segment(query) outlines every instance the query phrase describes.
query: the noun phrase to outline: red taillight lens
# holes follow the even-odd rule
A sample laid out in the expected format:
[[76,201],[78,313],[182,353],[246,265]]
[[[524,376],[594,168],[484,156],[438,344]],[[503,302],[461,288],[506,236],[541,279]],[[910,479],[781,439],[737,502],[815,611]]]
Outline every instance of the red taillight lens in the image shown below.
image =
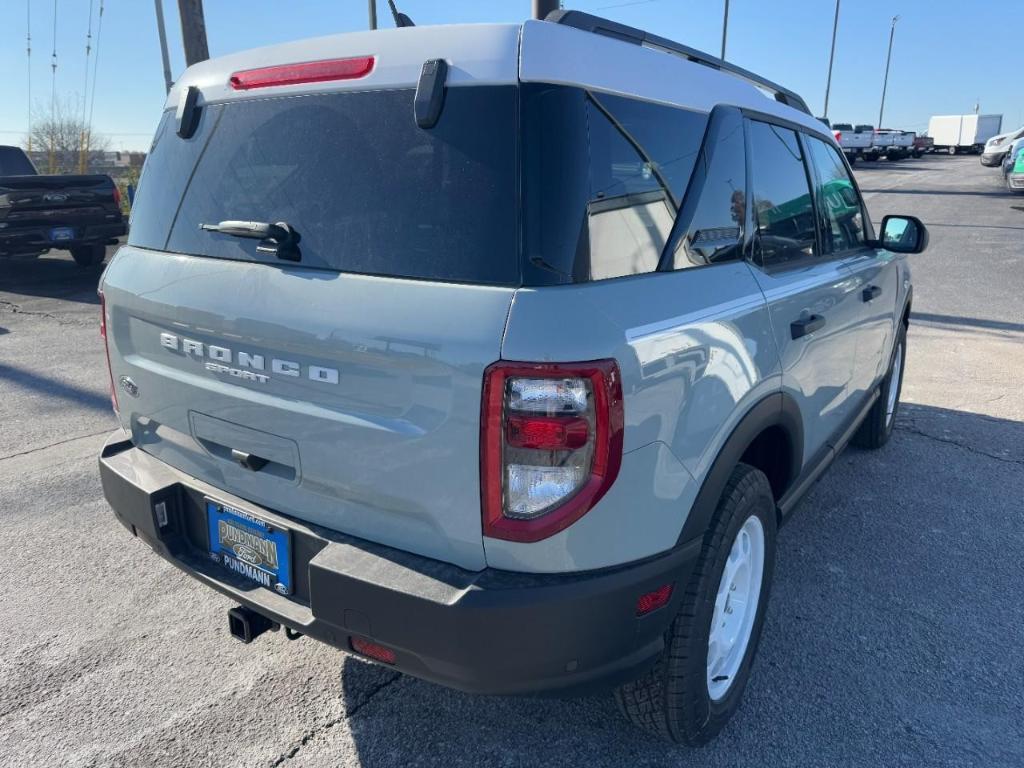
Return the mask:
[[482,413],[481,474],[484,536],[531,543],[556,534],[580,518],[598,502],[615,480],[621,463],[624,420],[620,373],[613,359],[592,362],[564,364],[496,363],[485,371]]
[[668,604],[671,598],[674,587],[674,583],[669,583],[651,592],[641,595],[637,601],[636,612],[636,616],[642,616],[650,613]]
[[257,88],[342,80],[358,79],[369,75],[375,64],[375,56],[364,56],[351,58],[323,60],[267,67],[236,72],[230,76],[229,83],[233,90],[245,90]]
[[100,321],[100,335],[103,340],[108,371],[108,377],[110,392],[111,403],[115,414],[119,414],[119,406],[115,389],[109,351],[108,328],[108,319],[104,295],[101,289],[98,293],[100,301],[101,316]]
[[840,142],[842,137],[842,132],[840,131],[835,131],[834,133],[834,137],[836,141],[836,142]]
[[121,194],[116,184],[113,188],[113,199],[116,207],[119,209],[121,208]]
[[585,419],[568,417],[536,417],[510,416],[506,421],[506,441],[511,447],[545,450],[574,450],[585,446],[589,435],[589,425]]
[[396,661],[396,653],[391,649],[386,647],[358,637],[350,637],[350,645],[353,650],[360,654],[386,664],[394,664]]

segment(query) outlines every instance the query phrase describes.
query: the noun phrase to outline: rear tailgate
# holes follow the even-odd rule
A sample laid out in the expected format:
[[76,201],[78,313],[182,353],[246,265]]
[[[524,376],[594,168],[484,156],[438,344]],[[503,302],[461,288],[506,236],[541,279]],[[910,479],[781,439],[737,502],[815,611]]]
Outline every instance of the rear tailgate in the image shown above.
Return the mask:
[[74,227],[84,235],[89,226],[115,223],[121,220],[120,211],[115,202],[113,181],[106,175],[62,176],[26,176],[0,177],[0,220],[7,224],[6,229],[43,229],[53,227]]
[[[123,247],[109,267],[104,282],[113,381],[130,376],[136,397],[118,386],[121,421],[141,449],[212,485],[303,520],[473,569],[483,567],[479,483],[480,391],[484,367],[497,359],[513,290],[276,268]],[[232,459],[232,449],[269,460],[259,472],[243,468]]]

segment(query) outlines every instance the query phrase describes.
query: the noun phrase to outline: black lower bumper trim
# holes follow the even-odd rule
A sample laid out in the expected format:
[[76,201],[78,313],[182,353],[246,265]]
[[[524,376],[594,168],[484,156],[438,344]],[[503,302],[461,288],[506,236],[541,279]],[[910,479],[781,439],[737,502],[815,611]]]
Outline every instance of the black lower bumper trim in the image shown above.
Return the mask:
[[[601,689],[630,680],[642,672],[663,649],[665,633],[677,609],[699,549],[699,541],[627,566],[576,574],[526,574],[486,569],[478,573],[306,524],[212,488],[146,454],[119,433],[109,440],[99,461],[104,492],[120,521],[172,564],[277,624],[349,651],[352,637],[368,639],[395,652],[395,669],[460,690],[492,694],[573,694]],[[295,594],[288,598],[240,578],[209,559],[203,496],[210,494],[290,529],[293,545]],[[637,597],[671,582],[678,585],[668,606],[643,617],[636,617]]]

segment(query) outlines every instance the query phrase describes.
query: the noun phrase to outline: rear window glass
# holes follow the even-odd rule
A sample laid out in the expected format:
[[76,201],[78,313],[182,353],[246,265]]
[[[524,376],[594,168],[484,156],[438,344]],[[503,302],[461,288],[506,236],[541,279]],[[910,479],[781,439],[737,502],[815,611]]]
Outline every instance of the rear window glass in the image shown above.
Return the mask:
[[418,128],[413,117],[413,90],[354,92],[248,100],[204,107],[196,137],[184,141],[175,134],[173,116],[164,119],[142,179],[133,214],[130,244],[182,253],[291,265],[256,249],[259,241],[201,230],[200,225],[235,220],[290,224],[300,235],[301,266],[380,275],[509,285],[518,282],[517,109],[514,86],[450,88],[440,121],[431,131]]
[[25,154],[20,148],[14,147],[6,147],[0,146],[0,176],[8,175],[12,176],[17,175],[35,175],[35,170]]

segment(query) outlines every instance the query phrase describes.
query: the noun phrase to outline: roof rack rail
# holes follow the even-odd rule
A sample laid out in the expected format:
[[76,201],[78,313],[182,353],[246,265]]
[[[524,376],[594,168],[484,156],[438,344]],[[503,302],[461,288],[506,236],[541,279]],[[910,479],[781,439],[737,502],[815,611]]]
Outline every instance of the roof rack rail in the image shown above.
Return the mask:
[[545,21],[564,25],[638,45],[666,52],[735,76],[774,94],[775,100],[813,116],[803,99],[792,91],[762,77],[711,55],[663,37],[580,11],[572,10],[554,10],[546,17]]

